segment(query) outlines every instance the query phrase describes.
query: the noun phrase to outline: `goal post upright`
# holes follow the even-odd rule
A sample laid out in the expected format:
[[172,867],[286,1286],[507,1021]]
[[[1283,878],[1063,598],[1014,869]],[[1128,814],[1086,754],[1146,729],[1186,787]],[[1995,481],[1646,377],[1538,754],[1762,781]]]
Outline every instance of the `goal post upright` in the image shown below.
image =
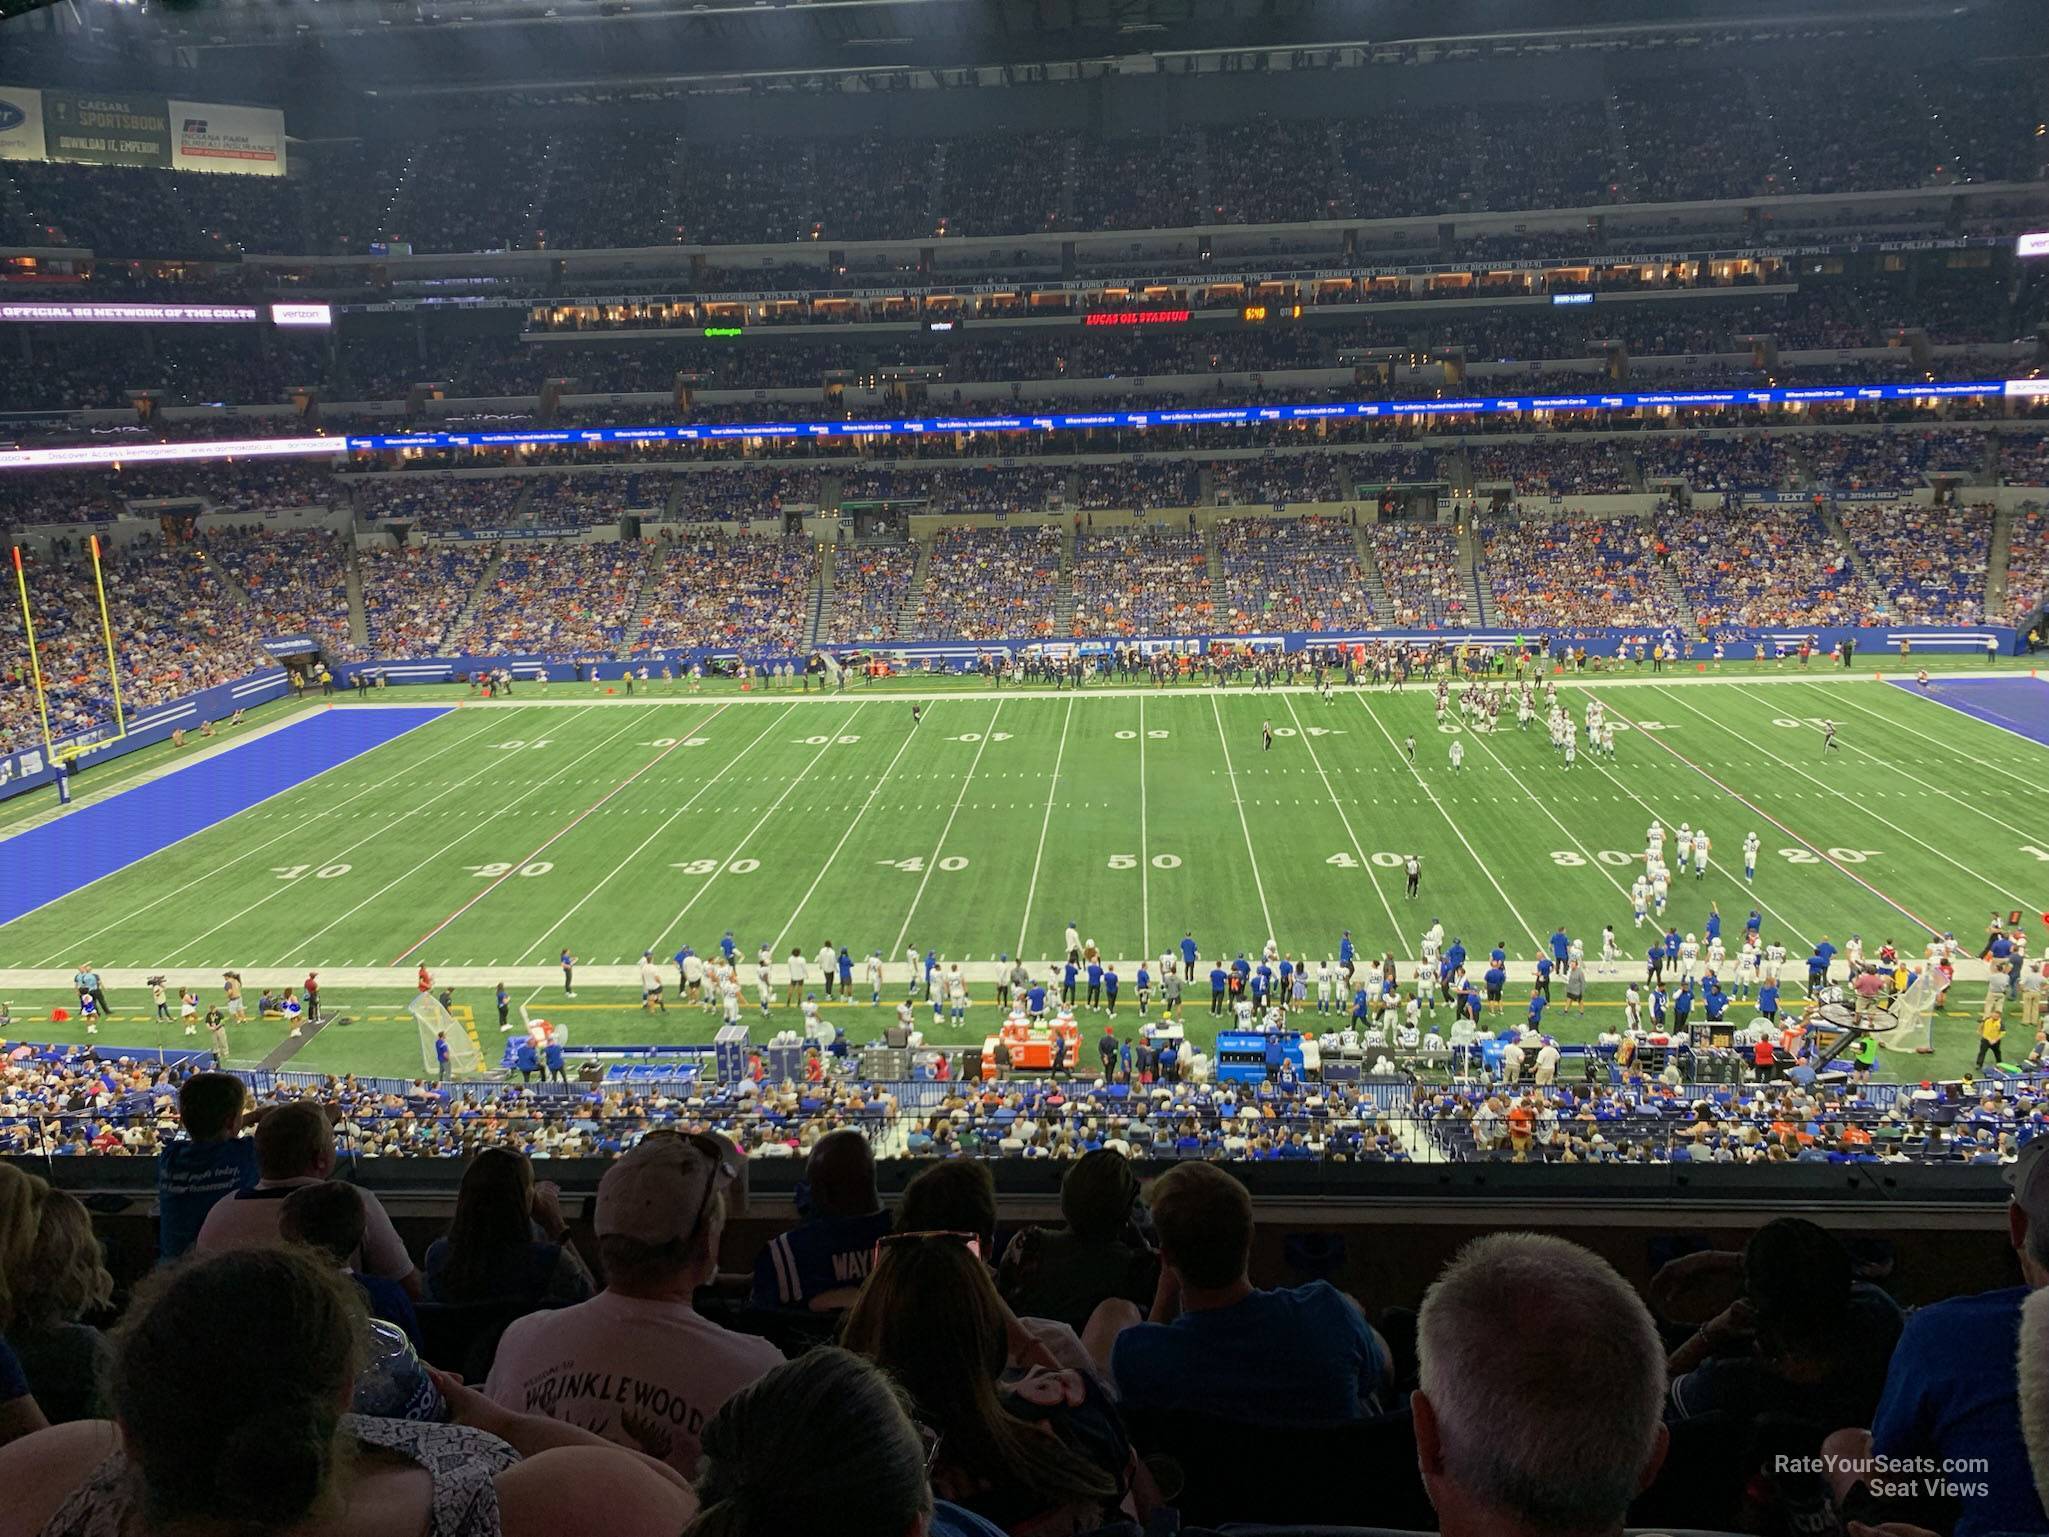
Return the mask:
[[34,689],[47,762],[55,765],[56,757],[49,721],[46,690],[40,664],[40,656],[26,579],[21,547],[17,544],[12,547],[12,560],[23,618],[26,643],[31,666],[31,681]]
[[125,737],[126,731],[117,657],[105,587],[99,536],[94,532],[89,540],[103,638],[109,669],[109,677],[115,724],[115,740]]

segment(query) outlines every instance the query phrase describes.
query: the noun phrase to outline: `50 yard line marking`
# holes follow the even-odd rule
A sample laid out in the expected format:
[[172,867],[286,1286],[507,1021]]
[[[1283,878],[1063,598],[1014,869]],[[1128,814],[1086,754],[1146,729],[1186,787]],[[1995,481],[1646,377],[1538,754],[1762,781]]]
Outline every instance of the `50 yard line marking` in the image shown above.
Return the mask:
[[983,728],[976,752],[943,827],[931,858],[927,863],[891,954],[902,951],[922,896],[943,851],[944,845],[1001,712],[1003,701],[999,699],[987,725]]
[[1266,925],[1266,939],[1275,939],[1274,927],[1259,871],[1247,820],[1216,698],[1212,693],[1210,700],[1236,808],[1247,851],[1250,866]]
[[863,700],[851,714],[827,733],[827,740],[801,770],[788,780],[776,798],[677,912],[651,947],[659,953],[665,949],[669,937],[687,913],[703,896],[772,816],[798,784],[804,780],[834,745],[836,737],[854,723],[867,705]]
[[1149,904],[1149,874],[1150,862],[1147,827],[1146,752],[1145,697],[1142,693],[1139,698],[1139,772],[1140,836],[1139,867],[1141,878],[1141,957],[1150,957]]
[[1286,701],[1291,719],[1295,722],[1299,740],[1307,747],[1313,764],[1352,845],[1353,852],[1367,872],[1376,896],[1381,902],[1391,926],[1390,932],[1394,946],[1399,947],[1402,942],[1401,926],[1378,880],[1374,865],[1357,836],[1347,814],[1332,785],[1295,707],[1292,696],[1287,696]]
[[1032,909],[1055,797],[1057,793],[1065,743],[1075,700],[1070,696],[1064,714],[1038,842],[1024,906],[1016,952],[1021,958],[1025,951]]
[[[660,822],[654,831],[581,897],[523,952],[517,964],[525,964],[527,957],[538,951],[545,953],[544,947],[575,914],[712,788],[771,731],[778,728],[789,715],[787,709],[783,714],[773,717],[763,731],[710,776],[688,799]],[[686,730],[685,736],[694,735],[716,718],[716,713]]]
[[1520,910],[1510,900],[1491,870],[1479,856],[1416,766],[1405,758],[1401,747],[1375,713],[1367,697],[1363,693],[1356,696],[1367,717],[1372,720],[1400,761],[1407,763],[1410,772],[1488,882],[1502,901],[1505,909],[1524,930],[1534,949],[1540,951],[1547,950]]

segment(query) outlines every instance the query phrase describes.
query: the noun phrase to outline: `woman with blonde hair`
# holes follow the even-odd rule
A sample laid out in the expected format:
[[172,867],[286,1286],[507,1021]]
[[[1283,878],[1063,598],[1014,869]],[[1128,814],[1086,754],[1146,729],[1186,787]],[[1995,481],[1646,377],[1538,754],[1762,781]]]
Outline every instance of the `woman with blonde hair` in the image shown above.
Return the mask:
[[87,1212],[77,1199],[10,1165],[0,1165],[0,1330],[20,1362],[29,1390],[51,1424],[89,1418],[99,1411],[98,1383],[109,1352],[104,1334],[78,1320],[107,1306],[113,1286]]

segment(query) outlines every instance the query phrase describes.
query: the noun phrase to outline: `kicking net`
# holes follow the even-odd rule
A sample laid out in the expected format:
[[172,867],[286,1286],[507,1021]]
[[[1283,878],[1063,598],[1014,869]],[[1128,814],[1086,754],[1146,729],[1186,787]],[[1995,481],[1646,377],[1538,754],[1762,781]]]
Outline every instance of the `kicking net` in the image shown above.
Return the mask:
[[452,1074],[477,1076],[483,1074],[485,1067],[481,1052],[467,1029],[431,993],[419,992],[408,1006],[418,1026],[423,1065],[429,1076],[438,1076],[440,1068],[436,1047],[436,1034],[445,1034],[449,1052],[449,1064]]

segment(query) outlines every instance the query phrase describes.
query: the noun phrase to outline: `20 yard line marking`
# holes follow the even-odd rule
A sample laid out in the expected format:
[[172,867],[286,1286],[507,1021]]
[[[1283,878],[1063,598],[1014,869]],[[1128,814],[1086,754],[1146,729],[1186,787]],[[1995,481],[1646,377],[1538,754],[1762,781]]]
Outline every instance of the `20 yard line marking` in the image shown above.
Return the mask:
[[[1521,912],[1510,900],[1491,870],[1479,856],[1431,787],[1413,763],[1408,763],[1409,771],[1502,901],[1505,908],[1523,928],[1533,947],[1538,950],[1547,949]],[[1406,762],[1401,746],[1379,719],[1366,696],[1362,694],[1357,697],[1367,717],[1372,720],[1400,761]]]
[[1291,719],[1295,721],[1299,740],[1307,747],[1313,764],[1342,823],[1355,855],[1368,874],[1376,896],[1381,902],[1390,922],[1390,933],[1395,946],[1401,943],[1401,926],[1378,880],[1374,865],[1356,834],[1346,812],[1321,764],[1320,759],[1294,705],[1291,695],[1286,700]]
[[1075,700],[1070,696],[1064,713],[1054,765],[1042,818],[1042,823],[1023,912],[1016,952],[1021,957],[1025,952],[1031,915],[1052,811],[1060,780],[1060,769],[1064,754],[1064,748]]
[[[781,725],[788,715],[787,709],[783,714],[773,717],[761,733],[747,744],[656,827],[654,831],[549,926],[548,930],[523,952],[517,964],[525,964],[526,957],[545,948],[568,920],[586,904],[724,777],[731,767],[750,752],[768,733]],[[716,713],[686,730],[685,736],[694,735],[716,717]]]
[[925,890],[941,856],[948,835],[1000,714],[1004,702],[999,700],[987,726],[983,728],[976,752],[943,827],[931,859],[927,862],[892,953],[903,950],[912,922]]
[[1216,699],[1213,694],[1210,700],[1229,779],[1255,885],[1265,921],[1268,940],[1275,938],[1274,926],[1259,870],[1242,798],[1239,793],[1236,774]]

